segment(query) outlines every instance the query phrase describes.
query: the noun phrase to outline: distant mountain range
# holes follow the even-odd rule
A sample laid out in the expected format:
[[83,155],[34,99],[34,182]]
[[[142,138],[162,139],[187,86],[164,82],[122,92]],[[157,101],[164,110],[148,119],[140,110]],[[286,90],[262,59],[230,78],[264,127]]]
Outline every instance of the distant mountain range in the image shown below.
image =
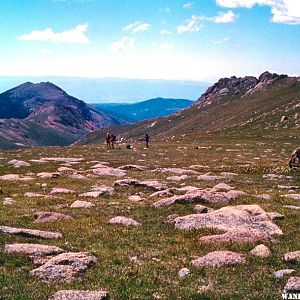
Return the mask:
[[67,77],[56,77],[52,76],[44,77],[1,77],[0,79],[0,92],[3,92],[27,81],[35,83],[42,82],[51,82],[60,87],[69,94],[83,100],[88,103],[109,103],[113,102],[122,103],[132,103],[140,101],[142,99],[150,99],[158,97],[168,98],[196,100],[200,94],[204,92],[210,83],[187,81],[161,80],[132,79],[112,78],[89,78]]
[[11,149],[22,146],[60,146],[69,145],[93,130],[113,124],[120,124],[125,122],[125,121],[90,107],[84,102],[69,95],[60,88],[52,83],[46,82],[35,84],[28,82],[17,87],[0,94],[0,149]]
[[[298,132],[300,128],[300,77],[291,77],[265,72],[257,78],[249,76],[242,78],[238,78],[234,76],[229,78],[223,78],[207,89],[206,91],[193,105],[170,116],[143,121],[131,125],[117,126],[112,126],[105,129],[125,138],[130,139],[138,139],[148,132],[152,138],[159,137],[157,138],[172,139],[175,137],[188,138],[199,134],[216,133],[220,132],[224,133],[241,134],[244,136],[258,136],[269,135],[273,136],[280,131],[289,134]],[[103,139],[104,131],[99,130],[88,135],[77,144],[83,144],[96,143]]]
[[194,101],[183,99],[174,99],[158,98],[148,100],[132,104],[120,104],[116,103],[110,104],[111,103],[103,104],[92,104],[93,107],[102,111],[120,118],[127,121],[131,123],[147,119],[158,117],[167,116],[181,109],[183,109],[191,105]]

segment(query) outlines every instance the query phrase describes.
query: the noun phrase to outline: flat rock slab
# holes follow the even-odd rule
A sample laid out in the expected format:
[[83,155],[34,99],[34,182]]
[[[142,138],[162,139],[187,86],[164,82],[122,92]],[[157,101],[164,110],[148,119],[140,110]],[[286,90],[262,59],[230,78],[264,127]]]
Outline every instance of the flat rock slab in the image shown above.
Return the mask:
[[205,174],[203,175],[199,175],[197,178],[197,180],[208,181],[214,181],[224,179],[224,176],[220,176],[214,175]]
[[92,191],[80,194],[79,196],[82,197],[88,197],[97,198],[103,195],[112,195],[114,191],[114,188],[106,186],[96,186],[94,187],[93,187]]
[[245,263],[245,259],[243,255],[235,252],[227,251],[214,251],[204,256],[194,260],[190,263],[195,267],[213,267],[230,266]]
[[254,248],[250,251],[251,254],[255,256],[265,258],[271,256],[272,254],[269,248],[262,244],[260,245],[259,245]]
[[101,168],[96,168],[92,170],[93,174],[99,176],[112,176],[121,177],[126,175],[128,173],[124,170],[121,170],[117,168],[107,167],[106,166]]
[[181,175],[179,176],[173,176],[167,177],[167,180],[174,181],[182,181],[187,179],[190,178],[188,175]]
[[284,261],[291,262],[300,262],[300,251],[295,251],[293,252],[285,253],[283,257]]
[[212,189],[207,189],[201,190],[197,189],[186,193],[185,195],[179,195],[164,199],[158,201],[153,204],[155,207],[159,207],[168,206],[178,203],[179,204],[183,204],[197,202],[203,202],[213,204],[220,204],[225,205],[234,199],[247,194],[241,191],[236,191],[232,190],[227,192],[217,192]]
[[187,169],[181,168],[158,168],[152,171],[153,172],[168,173],[176,175],[199,175],[199,172],[198,172],[194,170]]
[[14,159],[10,161],[6,164],[13,165],[15,168],[26,167],[32,166],[30,164],[24,161]]
[[0,226],[0,232],[6,233],[9,234],[25,236],[30,237],[34,237],[48,239],[56,239],[62,237],[61,233],[55,232],[44,231],[31,229],[18,228],[6,226]]
[[205,242],[226,242],[230,241],[243,242],[251,242],[268,240],[272,241],[274,235],[283,235],[282,230],[271,220],[266,212],[258,205],[239,205],[237,206],[227,206],[217,210],[203,214],[193,214],[175,219],[175,228],[182,230],[190,230],[204,228],[212,228],[224,231],[226,233],[202,237],[201,236],[200,241]]
[[57,162],[72,163],[76,162],[76,163],[81,161],[85,159],[83,158],[76,158],[60,157],[43,157],[45,158],[41,158],[40,161],[53,162]]
[[21,243],[16,243],[14,244],[7,244],[4,249],[5,254],[6,253],[12,253],[25,254],[35,256],[45,256],[59,254],[65,252],[64,250],[60,248],[55,246],[43,245],[39,244]]
[[109,293],[106,291],[85,291],[67,290],[62,290],[57,292],[48,300],[109,300],[110,298]]
[[85,252],[80,252],[76,253],[70,252],[62,253],[50,259],[43,265],[38,268],[31,271],[31,274],[37,276],[42,279],[46,281],[52,280],[63,281],[71,281],[82,274],[89,266],[97,261],[97,258],[89,253]]
[[62,188],[52,188],[52,191],[51,189],[50,194],[72,194],[76,193],[76,191],[68,189]]
[[287,275],[289,275],[295,272],[295,270],[293,269],[283,269],[279,270],[275,272],[274,271],[274,276],[276,279],[280,279]]
[[14,200],[14,199],[7,197],[5,199],[4,197],[3,204],[4,205],[12,205],[16,203],[17,201]]
[[300,291],[300,277],[290,277],[288,281],[284,288],[283,293],[299,293]]
[[77,200],[76,201],[72,203],[70,207],[73,208],[90,208],[95,206],[95,204],[87,201],[83,201]]
[[300,210],[300,206],[289,205],[285,205],[282,207],[287,208],[293,210]]
[[39,172],[41,173],[37,173],[36,175],[38,178],[45,179],[52,179],[60,177],[60,173],[56,172]]
[[27,192],[23,195],[30,198],[38,198],[53,199],[57,199],[57,197],[53,196],[40,194],[38,193],[31,192]]
[[165,190],[159,191],[153,193],[148,196],[149,198],[164,197],[169,197],[173,196],[173,194],[171,190],[169,189]]
[[287,194],[283,196],[283,197],[296,200],[300,200],[300,194]]
[[111,224],[120,224],[126,226],[137,226],[141,225],[140,223],[131,218],[129,218],[121,216],[116,216],[118,217],[115,217],[111,219],[110,219],[108,223]]
[[160,191],[168,189],[167,185],[164,184],[159,181],[155,180],[141,181],[139,181],[135,179],[125,179],[123,180],[117,180],[114,184],[114,186],[128,187],[130,186],[137,187],[141,187],[149,189],[155,191]]
[[146,167],[138,165],[125,165],[120,167],[119,168],[119,169],[124,170],[140,171],[145,171],[146,169]]
[[64,221],[73,220],[74,218],[70,216],[61,213],[51,212],[38,212],[34,214],[34,217],[37,219],[33,222],[36,223],[46,223],[51,222]]

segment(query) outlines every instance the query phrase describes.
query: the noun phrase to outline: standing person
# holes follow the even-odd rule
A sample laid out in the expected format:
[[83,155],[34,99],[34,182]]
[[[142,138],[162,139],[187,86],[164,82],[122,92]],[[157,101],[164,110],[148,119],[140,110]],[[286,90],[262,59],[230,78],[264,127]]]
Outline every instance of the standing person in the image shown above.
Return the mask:
[[146,148],[149,148],[149,144],[150,138],[148,134],[149,133],[146,133],[144,139],[146,144]]
[[111,134],[111,146],[113,150],[114,148],[115,150],[114,145],[116,141],[117,140],[115,135],[113,134]]
[[111,147],[111,136],[108,132],[105,139],[107,147],[107,149],[110,149]]

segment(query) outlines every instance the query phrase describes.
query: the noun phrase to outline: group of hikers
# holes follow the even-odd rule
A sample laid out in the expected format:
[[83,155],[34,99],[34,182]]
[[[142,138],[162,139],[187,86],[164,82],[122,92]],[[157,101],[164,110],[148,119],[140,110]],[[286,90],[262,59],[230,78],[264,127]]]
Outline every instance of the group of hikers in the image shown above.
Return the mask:
[[[106,138],[105,136],[105,140],[107,148],[108,149],[115,149],[115,144],[117,140],[117,137],[113,134],[107,133]],[[146,133],[143,139],[145,142],[146,148],[149,148],[150,137],[149,137],[148,133]],[[130,148],[128,145],[127,146],[127,148]]]

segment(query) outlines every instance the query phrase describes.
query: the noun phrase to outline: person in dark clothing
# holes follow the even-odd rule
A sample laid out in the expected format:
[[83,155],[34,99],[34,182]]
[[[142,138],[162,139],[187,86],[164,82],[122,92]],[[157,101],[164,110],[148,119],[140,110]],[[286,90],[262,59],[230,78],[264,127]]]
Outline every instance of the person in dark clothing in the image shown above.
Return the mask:
[[114,145],[116,141],[117,140],[115,135],[113,134],[111,134],[111,146],[113,150],[114,148],[115,150]]
[[146,148],[149,148],[149,144],[150,138],[148,134],[146,132],[144,139],[146,144]]

